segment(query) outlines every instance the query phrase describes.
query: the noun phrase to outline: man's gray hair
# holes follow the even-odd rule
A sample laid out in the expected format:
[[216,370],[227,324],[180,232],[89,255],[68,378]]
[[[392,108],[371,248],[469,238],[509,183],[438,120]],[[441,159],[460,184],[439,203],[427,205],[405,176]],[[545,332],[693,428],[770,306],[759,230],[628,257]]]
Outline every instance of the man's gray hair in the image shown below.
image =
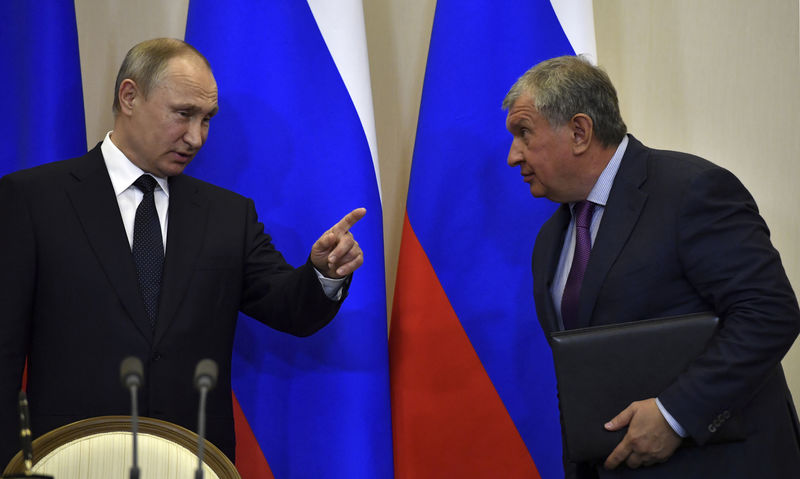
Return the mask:
[[115,115],[120,112],[119,93],[120,85],[126,79],[132,79],[146,98],[153,89],[163,78],[168,61],[173,58],[185,55],[195,55],[203,60],[210,70],[210,63],[201,53],[192,46],[182,40],[171,38],[156,38],[139,43],[128,51],[119,70],[115,84],[113,105],[112,110]]
[[601,69],[593,65],[585,58],[576,56],[563,56],[550,59],[537,64],[520,77],[509,90],[502,104],[504,110],[509,110],[522,95],[527,94],[533,99],[535,108],[553,127],[563,126],[578,113],[584,113],[592,119],[595,137],[605,146],[612,146],[618,144],[627,132],[627,128],[620,115],[616,90],[607,74]]

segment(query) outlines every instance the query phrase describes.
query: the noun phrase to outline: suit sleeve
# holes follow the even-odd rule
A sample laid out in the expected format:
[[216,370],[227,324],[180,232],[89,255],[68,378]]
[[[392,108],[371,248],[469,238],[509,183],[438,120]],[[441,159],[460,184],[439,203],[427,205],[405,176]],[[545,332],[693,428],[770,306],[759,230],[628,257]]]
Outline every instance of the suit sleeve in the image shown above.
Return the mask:
[[325,326],[333,319],[345,297],[350,278],[345,283],[342,296],[339,301],[333,301],[326,296],[310,260],[297,269],[287,263],[271,242],[270,238],[263,230],[263,226],[258,220],[252,200],[248,200],[247,204],[243,293],[241,310],[250,316],[278,330],[298,336],[308,336]]
[[679,214],[677,235],[678,253],[687,279],[721,319],[721,327],[703,354],[659,397],[666,408],[700,445],[707,442],[715,430],[708,426],[718,417],[726,418],[741,411],[758,391],[760,386],[773,374],[800,331],[800,313],[796,299],[777,253],[770,241],[768,228],[759,214],[753,199],[741,183],[727,170],[714,168],[701,173],[688,189]]
[[28,207],[18,186],[8,176],[0,179],[0,463],[3,467],[19,449],[19,421],[17,413],[17,398],[21,386],[23,370],[27,353],[32,310],[36,264],[35,243],[32,223]]

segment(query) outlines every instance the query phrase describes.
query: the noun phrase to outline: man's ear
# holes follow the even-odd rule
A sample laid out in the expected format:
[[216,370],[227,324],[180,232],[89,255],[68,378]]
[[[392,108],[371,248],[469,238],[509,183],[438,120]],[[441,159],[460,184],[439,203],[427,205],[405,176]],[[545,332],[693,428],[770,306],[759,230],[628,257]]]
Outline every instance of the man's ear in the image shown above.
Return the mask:
[[120,113],[128,115],[132,112],[135,103],[138,99],[140,95],[136,82],[130,79],[126,79],[121,82],[118,93],[120,108]]
[[579,155],[588,150],[593,138],[593,121],[589,116],[583,113],[578,113],[572,117],[569,123],[572,135],[572,146],[573,154]]

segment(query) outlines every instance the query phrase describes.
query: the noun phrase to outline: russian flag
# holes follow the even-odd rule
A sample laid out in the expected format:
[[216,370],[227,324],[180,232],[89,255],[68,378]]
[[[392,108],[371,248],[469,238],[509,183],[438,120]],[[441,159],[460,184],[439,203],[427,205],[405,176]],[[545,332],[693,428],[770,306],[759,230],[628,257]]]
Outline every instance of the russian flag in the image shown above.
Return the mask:
[[86,138],[76,16],[73,3],[56,0],[33,2],[11,0],[0,3],[0,17],[5,20],[0,32],[0,63],[4,66],[0,81],[0,93],[4,110],[0,123],[0,176],[20,169],[84,154],[86,150]]
[[[12,0],[0,3],[0,15],[5,21],[0,31],[0,62],[4,67],[0,80],[0,100],[5,112],[0,118],[0,176],[25,168],[84,154],[86,150],[86,135],[76,16],[73,3],[54,0],[39,2],[26,2],[22,0]],[[10,443],[0,446],[0,461],[14,449]],[[3,398],[2,407],[15,407]],[[0,361],[6,360],[0,350]],[[23,390],[27,384],[23,374]]]
[[191,166],[190,173],[253,198],[266,230],[290,263],[304,264],[314,241],[350,210],[364,205],[368,214],[352,230],[364,252],[365,263],[354,275],[347,300],[332,323],[308,339],[281,334],[242,315],[237,327],[232,376],[234,393],[243,414],[237,417],[237,466],[245,478],[384,478],[392,476],[392,460],[382,223],[374,127],[362,5],[360,0],[322,1],[190,0],[185,38],[210,60],[218,85],[220,112],[212,122],[208,141]]
[[[557,205],[533,198],[517,174],[505,165],[510,139],[500,104],[511,85],[522,73],[541,60],[575,52],[561,21],[570,14],[546,0],[438,0],[436,7],[416,138],[389,339],[396,478],[434,478],[563,477],[560,430],[551,353],[537,321],[532,296],[531,251],[539,227],[552,213]],[[594,52],[591,1],[571,2],[573,13],[584,14],[583,27],[570,32],[592,30],[584,35]]]

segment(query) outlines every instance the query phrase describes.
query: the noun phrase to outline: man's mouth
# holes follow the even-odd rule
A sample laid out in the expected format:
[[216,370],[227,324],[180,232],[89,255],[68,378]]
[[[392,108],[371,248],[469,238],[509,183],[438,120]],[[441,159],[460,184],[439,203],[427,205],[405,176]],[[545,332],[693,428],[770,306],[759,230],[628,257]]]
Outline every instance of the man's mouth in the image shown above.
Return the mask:
[[183,162],[187,162],[191,160],[194,154],[193,153],[177,152],[178,151],[174,152],[174,153],[177,158],[175,158],[179,161]]

